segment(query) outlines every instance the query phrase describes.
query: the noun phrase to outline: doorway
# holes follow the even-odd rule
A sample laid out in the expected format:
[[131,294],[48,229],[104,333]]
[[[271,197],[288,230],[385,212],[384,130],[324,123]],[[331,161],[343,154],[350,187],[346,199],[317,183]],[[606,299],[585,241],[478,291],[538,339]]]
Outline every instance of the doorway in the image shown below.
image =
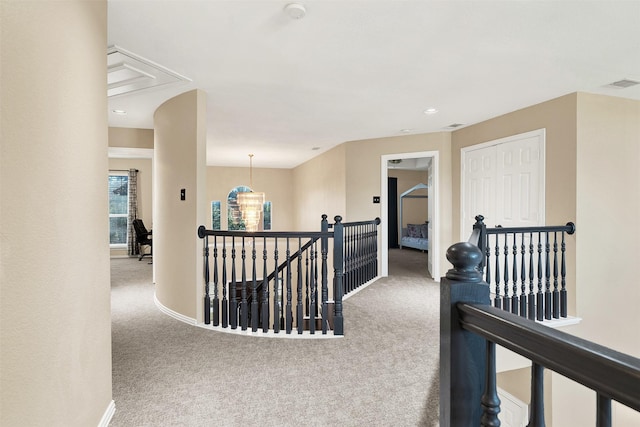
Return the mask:
[[434,280],[439,281],[440,275],[440,237],[439,226],[440,222],[439,217],[439,187],[438,183],[439,165],[439,152],[435,151],[420,152],[389,154],[381,155],[381,209],[381,267],[380,276],[388,276],[389,270],[389,216],[388,212],[389,206],[388,177],[389,179],[389,160],[419,159],[430,158],[431,164],[427,178],[429,189],[428,215],[429,221],[428,225],[429,247],[427,255],[427,266],[429,273]]

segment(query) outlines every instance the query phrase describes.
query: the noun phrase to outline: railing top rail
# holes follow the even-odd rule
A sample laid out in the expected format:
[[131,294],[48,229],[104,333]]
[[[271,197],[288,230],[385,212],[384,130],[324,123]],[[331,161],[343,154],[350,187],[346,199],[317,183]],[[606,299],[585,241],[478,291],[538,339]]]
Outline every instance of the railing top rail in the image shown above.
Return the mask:
[[640,412],[640,359],[616,351],[594,343],[542,325],[497,308],[484,305],[459,303],[457,306],[463,328],[481,336],[577,382]]
[[343,223],[344,228],[345,227],[356,226],[373,224],[378,225],[382,222],[381,221],[379,217],[376,218],[372,220],[360,221]]
[[486,228],[486,234],[497,234],[520,233],[527,233],[550,232],[565,232],[568,234],[574,234],[576,227],[572,221],[563,226],[542,226],[520,227],[502,227]]
[[324,232],[320,231],[284,232],[270,231],[264,231],[250,232],[242,230],[208,230],[203,226],[198,227],[198,237],[203,238],[206,236],[215,236],[255,238],[302,238],[319,239],[324,237],[333,238],[333,232],[331,231]]

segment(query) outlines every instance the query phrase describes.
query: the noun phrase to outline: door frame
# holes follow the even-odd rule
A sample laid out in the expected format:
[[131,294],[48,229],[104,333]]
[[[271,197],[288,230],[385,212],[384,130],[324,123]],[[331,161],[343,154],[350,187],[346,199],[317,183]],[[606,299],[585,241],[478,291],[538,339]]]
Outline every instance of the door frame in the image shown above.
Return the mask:
[[539,218],[542,225],[546,224],[545,214],[546,208],[546,190],[545,186],[546,176],[546,128],[534,130],[497,139],[474,145],[461,148],[460,175],[461,179],[460,186],[460,241],[466,241],[470,236],[464,236],[465,222],[464,213],[466,208],[465,203],[466,188],[465,183],[466,153],[472,151],[529,138],[538,137],[541,141],[540,151],[542,159],[540,163],[539,184]]
[[388,161],[395,159],[426,158],[432,158],[432,176],[433,180],[432,184],[433,190],[429,192],[429,203],[433,203],[434,213],[434,217],[432,221],[431,235],[429,237],[429,249],[428,256],[432,256],[432,263],[433,271],[430,272],[435,281],[440,281],[440,233],[439,226],[440,222],[439,195],[440,190],[439,185],[439,151],[424,151],[420,152],[389,154],[381,155],[381,180],[380,184],[381,204],[380,210],[381,216],[380,233],[381,231],[381,263],[380,276],[384,277],[388,276],[388,193],[387,189],[388,171]]

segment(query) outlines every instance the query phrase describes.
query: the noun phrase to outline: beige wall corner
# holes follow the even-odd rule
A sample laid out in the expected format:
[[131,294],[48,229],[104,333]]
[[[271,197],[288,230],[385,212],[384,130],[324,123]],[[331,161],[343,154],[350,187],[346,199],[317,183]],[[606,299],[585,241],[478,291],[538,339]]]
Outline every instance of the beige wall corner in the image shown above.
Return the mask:
[[[0,426],[97,426],[112,402],[111,372],[110,284],[107,203],[105,195],[107,176],[107,81],[105,61],[107,1],[26,2],[2,1],[0,7],[1,72],[0,77],[0,191],[2,203],[0,213]],[[60,49],[74,53],[60,60]]]
[[[163,306],[191,319],[200,319],[202,310],[202,242],[197,236],[197,227],[206,224],[206,94],[198,89],[174,97],[160,106],[154,114],[155,137],[154,150],[154,179],[155,187],[153,233],[154,247],[154,267],[156,286],[156,297]],[[181,200],[181,189],[186,193],[185,200]]]

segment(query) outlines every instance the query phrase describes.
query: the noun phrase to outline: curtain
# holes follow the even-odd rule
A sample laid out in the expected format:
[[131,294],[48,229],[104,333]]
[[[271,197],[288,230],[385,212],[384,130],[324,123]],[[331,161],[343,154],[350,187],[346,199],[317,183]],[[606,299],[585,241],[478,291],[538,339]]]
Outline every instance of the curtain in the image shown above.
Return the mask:
[[139,250],[136,239],[136,234],[132,224],[133,220],[137,218],[138,212],[137,187],[137,179],[138,169],[129,169],[128,176],[128,219],[127,224],[128,240],[128,256],[139,255]]

